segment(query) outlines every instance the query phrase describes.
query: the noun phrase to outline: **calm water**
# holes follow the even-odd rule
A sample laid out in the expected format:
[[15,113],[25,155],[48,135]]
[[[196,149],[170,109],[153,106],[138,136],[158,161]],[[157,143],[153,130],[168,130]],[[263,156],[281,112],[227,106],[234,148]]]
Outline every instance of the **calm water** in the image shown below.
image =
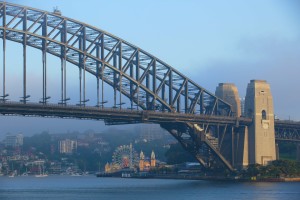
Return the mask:
[[138,179],[106,178],[97,178],[93,176],[72,177],[70,176],[49,176],[45,178],[38,178],[37,177],[18,177],[12,178],[4,177],[0,177],[0,200],[17,199],[27,200],[38,199],[68,199],[73,200],[80,199],[107,199],[112,200],[116,199],[129,200],[151,200],[167,199],[178,200],[182,200],[186,199],[190,200],[209,199],[265,199],[296,200],[300,200],[300,183],[231,183],[203,181],[177,180]]

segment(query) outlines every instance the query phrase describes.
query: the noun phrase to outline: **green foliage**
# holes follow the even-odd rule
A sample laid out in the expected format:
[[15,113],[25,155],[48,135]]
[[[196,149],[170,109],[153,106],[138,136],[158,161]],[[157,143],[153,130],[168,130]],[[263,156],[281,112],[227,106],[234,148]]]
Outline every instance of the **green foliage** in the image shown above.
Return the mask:
[[256,164],[251,164],[253,165],[249,165],[247,170],[247,174],[252,177],[253,176],[257,176],[260,172],[260,165]]
[[170,145],[170,148],[165,154],[167,161],[168,164],[178,164],[186,162],[197,162],[194,157],[191,156],[191,154],[184,150],[180,144],[178,143]]
[[246,171],[245,170],[242,174],[247,177],[259,176],[263,178],[270,178],[289,177],[299,177],[300,175],[300,162],[293,161],[289,160],[277,160],[272,162],[272,164],[265,166],[259,165],[257,164],[253,165],[249,165]]
[[31,137],[26,137],[24,138],[24,142],[23,147],[25,151],[30,151],[33,147],[37,152],[41,152],[44,154],[49,155],[51,150],[51,137],[48,132],[43,132],[43,133],[35,135]]
[[296,143],[282,142],[281,142],[277,145],[279,145],[279,152],[281,153],[285,153],[294,154],[292,153],[296,152],[297,145]]
[[280,159],[296,160],[294,159],[296,159],[296,155],[297,145],[296,143],[286,142],[280,142],[278,143],[279,147],[279,153]]
[[273,161],[272,165],[276,167],[281,173],[287,176],[300,176],[300,162],[293,161],[289,160],[276,160],[278,161]]

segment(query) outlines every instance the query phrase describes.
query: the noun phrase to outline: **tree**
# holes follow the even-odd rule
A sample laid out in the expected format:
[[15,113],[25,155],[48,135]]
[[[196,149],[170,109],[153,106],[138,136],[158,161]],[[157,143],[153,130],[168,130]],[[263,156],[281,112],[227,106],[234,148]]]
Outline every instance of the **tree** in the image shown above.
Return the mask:
[[256,175],[260,174],[260,169],[259,171],[260,165],[256,164],[252,164],[250,165],[249,165],[247,170],[247,174],[252,177],[254,176],[258,176]]
[[51,137],[48,132],[43,132],[43,133],[35,135],[31,137],[25,137],[24,140],[23,148],[28,151],[29,150],[33,147],[34,148],[35,148],[37,152],[41,152],[46,155],[49,155],[51,152]]
[[167,161],[168,164],[178,164],[186,162],[198,162],[192,156],[191,154],[184,150],[180,144],[178,143],[170,145],[170,148],[165,154]]

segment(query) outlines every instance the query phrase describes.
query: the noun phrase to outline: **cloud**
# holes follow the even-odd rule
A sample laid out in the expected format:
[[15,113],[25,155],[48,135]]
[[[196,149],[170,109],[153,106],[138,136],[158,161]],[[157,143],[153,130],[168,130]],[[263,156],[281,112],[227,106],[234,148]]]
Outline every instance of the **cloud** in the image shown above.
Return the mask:
[[238,53],[236,59],[227,60],[221,59],[211,61],[206,68],[200,69],[195,73],[191,74],[191,79],[198,80],[203,86],[212,91],[214,91],[218,83],[223,82],[231,82],[236,84],[239,89],[240,96],[245,96],[247,84],[251,79],[261,79],[266,80],[270,83],[274,99],[274,105],[275,113],[281,118],[286,118],[290,117],[295,120],[300,120],[300,111],[298,105],[298,100],[300,97],[300,81],[299,77],[300,71],[300,37],[289,39],[278,37],[262,37],[258,38],[243,38],[237,45]]

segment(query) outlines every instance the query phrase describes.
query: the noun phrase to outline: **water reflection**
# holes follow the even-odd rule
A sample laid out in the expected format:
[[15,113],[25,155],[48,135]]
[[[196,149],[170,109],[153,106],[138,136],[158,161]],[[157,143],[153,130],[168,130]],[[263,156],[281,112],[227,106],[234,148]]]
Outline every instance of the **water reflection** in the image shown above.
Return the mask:
[[283,200],[287,199],[292,200],[300,200],[300,194],[299,189],[300,183],[244,183],[222,182],[199,181],[181,180],[167,180],[145,179],[132,179],[110,178],[96,178],[93,176],[80,177],[60,176],[51,176],[41,179],[30,177],[18,177],[11,179],[4,177],[0,177],[0,199],[44,199],[45,197],[48,199],[119,199],[140,199],[147,200],[166,199],[179,200],[186,199],[192,200],[205,199],[267,199],[274,200],[278,199]]

